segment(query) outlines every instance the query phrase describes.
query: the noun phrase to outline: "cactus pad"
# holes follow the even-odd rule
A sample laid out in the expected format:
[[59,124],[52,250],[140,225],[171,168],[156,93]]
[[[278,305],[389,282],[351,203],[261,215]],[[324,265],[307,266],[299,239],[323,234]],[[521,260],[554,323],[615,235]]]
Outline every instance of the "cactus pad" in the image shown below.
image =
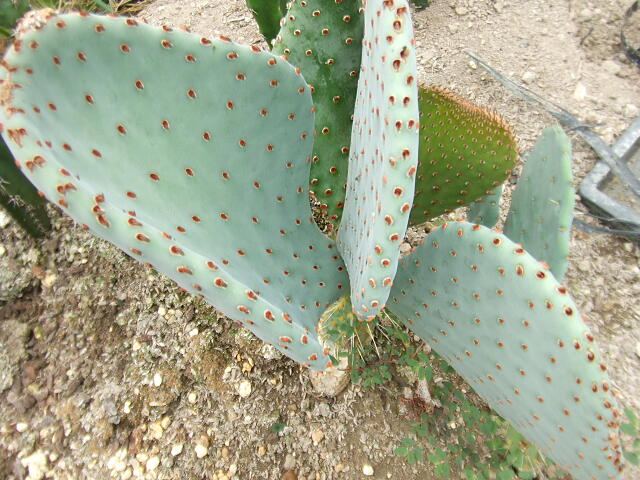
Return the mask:
[[501,184],[500,186],[496,187],[489,193],[480,199],[469,205],[467,213],[467,218],[469,222],[483,225],[487,227],[492,228],[498,222],[500,211],[500,201],[503,189]]
[[313,90],[313,99],[316,110],[316,136],[311,165],[310,188],[327,214],[328,219],[335,228],[339,224],[345,197],[351,130],[361,56],[363,29],[363,16],[360,12],[360,2],[352,0],[344,2],[332,0],[294,0],[283,20],[282,27],[274,43],[273,53],[284,55],[291,64],[298,66]]
[[566,270],[570,231],[573,217],[574,199],[574,192],[571,168],[571,141],[559,126],[545,128],[532,150],[528,153],[521,177],[513,194],[509,212],[505,223],[504,232],[511,240],[521,243],[535,258],[547,262],[556,278],[562,278]]
[[471,385],[491,406],[526,437],[541,447],[543,452],[578,479],[616,478],[623,461],[618,436],[619,415],[606,372],[592,335],[580,316],[574,303],[550,272],[520,247],[505,236],[479,225],[461,222],[448,224],[430,233],[414,252],[401,260],[388,306],[390,311],[407,322],[410,329],[430,343]]
[[396,272],[400,245],[405,233],[413,198],[418,146],[418,115],[415,54],[412,24],[406,0],[368,0],[365,4],[365,33],[349,160],[348,185],[344,212],[338,236],[338,245],[347,266],[351,282],[351,298],[354,311],[359,319],[371,319],[384,307]]
[[31,21],[35,28],[25,28],[3,62],[0,90],[2,132],[27,177],[52,201],[99,236],[112,242],[137,259],[151,264],[191,292],[199,295],[295,360],[321,369],[327,361],[314,329],[321,314],[349,283],[335,245],[316,228],[309,208],[307,187],[314,123],[310,91],[300,73],[283,60],[259,49],[237,45],[224,38],[211,40],[166,27],[157,28],[129,19],[78,14],[56,16],[45,11]]
[[419,163],[414,204],[411,214],[411,223],[418,224],[472,202],[484,196],[488,191],[502,183],[514,166],[518,156],[517,144],[510,128],[495,114],[485,109],[471,104],[451,92],[435,87],[427,87],[419,89],[420,121],[420,144]]

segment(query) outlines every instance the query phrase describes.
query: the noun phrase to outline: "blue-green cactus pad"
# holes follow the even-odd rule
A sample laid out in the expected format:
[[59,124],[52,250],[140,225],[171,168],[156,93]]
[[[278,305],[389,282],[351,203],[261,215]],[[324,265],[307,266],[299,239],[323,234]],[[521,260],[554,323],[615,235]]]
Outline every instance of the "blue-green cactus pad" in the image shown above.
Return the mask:
[[576,479],[616,478],[623,462],[618,437],[619,416],[608,378],[594,339],[564,287],[557,282],[550,271],[508,238],[483,226],[462,222],[446,225],[433,231],[412,254],[402,259],[388,305],[390,311],[407,322],[409,328],[432,345],[494,409],[559,465],[571,472]]
[[494,188],[491,193],[486,195],[479,200],[470,204],[467,211],[467,220],[471,223],[476,223],[491,228],[498,222],[500,213],[500,202],[503,189],[502,185]]
[[535,258],[547,262],[556,278],[562,278],[566,270],[571,224],[573,219],[574,193],[571,165],[572,152],[570,140],[560,126],[546,127],[533,148],[527,155],[522,173],[512,198],[503,233],[511,239],[522,244]]
[[131,19],[74,14],[55,16],[43,13],[33,28],[25,30],[5,57],[1,86],[3,134],[26,175],[51,200],[79,222],[142,262],[147,262],[191,292],[204,297],[226,315],[238,321],[295,360],[320,369],[328,362],[314,330],[324,309],[349,285],[336,246],[315,227],[310,210],[307,189],[314,121],[310,91],[301,75],[290,64],[264,51],[232,43],[224,38],[209,40],[182,31],[152,27]]
[[371,319],[385,306],[397,267],[400,245],[404,237],[413,200],[418,148],[418,111],[415,58],[413,32],[407,0],[384,1],[380,0],[366,0],[365,5],[365,30],[363,43],[361,67],[351,140],[346,200],[338,237],[338,244],[346,264],[351,281],[351,299],[354,310],[359,319]]

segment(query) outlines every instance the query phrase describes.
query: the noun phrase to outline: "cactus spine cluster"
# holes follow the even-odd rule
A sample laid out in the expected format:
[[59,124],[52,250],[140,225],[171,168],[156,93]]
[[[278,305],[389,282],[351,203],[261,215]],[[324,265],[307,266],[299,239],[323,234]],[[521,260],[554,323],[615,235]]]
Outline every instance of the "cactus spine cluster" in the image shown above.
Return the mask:
[[[354,104],[333,111],[333,81],[353,66],[329,64],[321,47],[338,48],[358,29],[348,38],[341,2],[294,1],[275,44],[291,62],[301,56],[288,36],[320,35],[307,67],[293,66],[281,56],[233,43],[228,38],[209,39],[170,29],[152,27],[132,19],[43,11],[22,22],[18,38],[3,60],[0,81],[0,129],[21,169],[43,194],[77,221],[137,259],[152,265],[300,363],[319,370],[332,363],[318,336],[320,316],[349,294],[355,319],[368,321],[386,307],[445,356],[492,406],[578,479],[618,478],[623,465],[617,431],[619,414],[594,340],[564,289],[545,266],[536,259],[506,236],[470,222],[450,224],[429,234],[422,246],[400,261],[399,248],[411,215],[417,223],[481,197],[504,179],[516,156],[513,137],[502,122],[437,89],[418,91],[410,10],[406,0],[368,0],[363,3],[361,53]],[[332,166],[347,137],[314,145],[314,139],[351,125],[346,196],[341,219],[339,206],[319,196],[313,182],[340,191],[340,178],[311,173]],[[529,216],[526,199],[540,199],[534,176],[526,174],[528,188],[513,209],[513,232],[523,244],[545,235],[514,219]],[[337,243],[322,234],[315,225],[308,202],[309,182],[316,195],[340,221]],[[572,186],[554,173],[553,198],[561,204]],[[558,209],[550,209],[546,225],[567,226]],[[550,149],[541,157],[556,158],[558,143],[543,141]],[[315,116],[312,94],[326,113]],[[562,248],[567,236],[558,236],[553,250]],[[353,107],[353,123],[344,117]]]

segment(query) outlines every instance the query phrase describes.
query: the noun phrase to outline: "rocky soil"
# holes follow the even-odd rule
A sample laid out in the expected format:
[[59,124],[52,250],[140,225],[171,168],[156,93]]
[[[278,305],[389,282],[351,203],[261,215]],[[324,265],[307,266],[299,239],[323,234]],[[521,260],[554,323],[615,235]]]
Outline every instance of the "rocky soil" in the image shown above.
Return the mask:
[[[179,292],[172,282],[140,265],[55,213],[55,229],[46,240],[31,241],[0,211],[0,478],[17,479],[292,479],[309,480],[374,478],[433,479],[432,467],[425,462],[411,466],[392,452],[408,431],[407,413],[400,400],[411,383],[401,375],[382,389],[372,390],[353,385],[335,399],[316,396],[304,371],[199,300]],[[572,111],[610,143],[640,114],[640,70],[622,55],[619,43],[620,21],[631,0],[433,0],[431,6],[414,14],[420,81],[443,86],[501,113],[514,128],[524,152],[543,128],[555,121],[543,111],[512,96],[463,52],[470,48],[497,69]],[[640,411],[640,249],[624,238],[574,230],[567,284],[597,336],[622,404]],[[141,15],[153,24],[186,25],[199,34],[211,36],[223,33],[240,42],[264,46],[243,0],[157,0]],[[575,177],[578,183],[595,163],[596,155],[574,135]],[[587,220],[586,209],[578,203],[579,217]]]

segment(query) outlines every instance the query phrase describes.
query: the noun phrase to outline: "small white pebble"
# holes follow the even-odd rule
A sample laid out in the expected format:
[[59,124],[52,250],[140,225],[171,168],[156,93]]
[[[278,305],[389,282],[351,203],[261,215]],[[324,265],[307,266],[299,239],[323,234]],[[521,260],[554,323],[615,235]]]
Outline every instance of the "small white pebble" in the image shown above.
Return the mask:
[[235,464],[231,464],[228,471],[228,475],[231,476],[235,475],[237,472],[237,465]]
[[171,449],[171,455],[175,457],[181,454],[183,450],[183,444],[181,443],[177,443],[179,444],[174,444]]
[[155,373],[153,379],[153,383],[155,387],[157,387],[161,386],[162,382],[162,377],[159,373]]
[[165,307],[159,307],[157,312],[159,316],[165,317],[163,316],[166,315],[167,311]]
[[130,400],[126,400],[123,407],[123,411],[125,414],[129,414],[131,411],[131,402]]
[[195,392],[192,392],[188,394],[188,402],[192,404],[196,403],[197,399],[197,396]]
[[247,380],[243,380],[237,387],[236,390],[239,395],[243,398],[247,398],[251,393],[252,389],[252,387],[251,383]]
[[22,433],[26,431],[28,427],[28,424],[26,423],[20,422],[15,425],[15,429],[20,433]]
[[198,327],[193,329],[189,331],[189,336],[192,337],[197,336],[199,333]]
[[196,444],[195,449],[194,448],[197,458],[201,458],[205,457],[208,453],[208,448],[203,445],[199,444]]
[[146,463],[146,470],[149,471],[155,470],[158,466],[160,462],[160,458],[156,455],[148,459]]
[[374,471],[373,467],[369,464],[364,464],[362,468],[362,473],[366,476],[373,476],[374,472]]

